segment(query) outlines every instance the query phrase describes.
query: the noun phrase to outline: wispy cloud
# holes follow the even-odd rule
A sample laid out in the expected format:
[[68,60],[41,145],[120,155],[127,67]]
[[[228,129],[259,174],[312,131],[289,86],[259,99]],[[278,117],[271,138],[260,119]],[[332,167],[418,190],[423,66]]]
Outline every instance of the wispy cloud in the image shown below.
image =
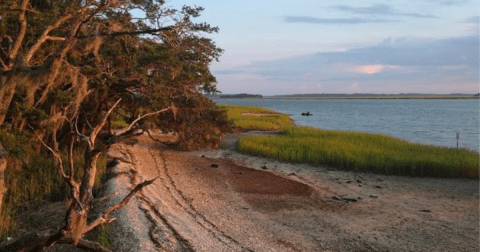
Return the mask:
[[374,15],[397,16],[403,16],[421,18],[438,18],[437,16],[433,15],[426,14],[412,13],[400,12],[393,9],[394,8],[389,5],[383,4],[376,4],[369,7],[354,7],[343,5],[339,5],[333,6],[333,8],[339,10],[349,12],[355,14]]
[[427,0],[430,2],[438,3],[438,4],[446,6],[450,6],[457,5],[457,6],[466,4],[467,3],[472,0]]
[[325,24],[353,24],[376,23],[382,23],[399,22],[399,20],[377,19],[372,19],[350,18],[336,18],[332,19],[318,18],[306,16],[286,16],[285,18],[284,16],[284,21],[288,23],[302,23]]
[[480,24],[480,16],[476,15],[478,16],[473,16],[465,19],[464,22],[465,23],[467,23]]

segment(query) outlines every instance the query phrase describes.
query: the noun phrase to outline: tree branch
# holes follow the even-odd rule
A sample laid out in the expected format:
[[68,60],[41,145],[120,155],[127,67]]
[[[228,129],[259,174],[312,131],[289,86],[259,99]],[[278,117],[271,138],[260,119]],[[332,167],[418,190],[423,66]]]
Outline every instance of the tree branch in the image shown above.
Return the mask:
[[[12,243],[0,247],[0,252],[13,252],[40,251],[55,244],[74,244],[74,239],[70,236],[66,236],[62,235],[61,231],[57,232],[52,235],[43,233],[43,234],[37,231],[36,233],[30,233],[26,235]],[[76,247],[87,250],[98,252],[112,252],[112,251],[100,244],[96,242],[89,241],[84,239],[79,239]]]
[[[90,241],[83,239],[79,239],[77,244],[76,247],[87,250],[98,252],[111,252],[113,251],[105,247],[97,242]],[[66,237],[61,239],[56,243],[61,244],[73,244],[73,239],[70,237]]]
[[120,209],[130,202],[129,201],[135,196],[136,192],[137,193],[145,187],[153,183],[159,177],[153,178],[155,179],[144,181],[145,182],[139,184],[120,202],[110,207],[103,212],[98,218],[88,225],[84,231],[84,233],[86,233],[90,231],[97,226],[103,223],[108,223],[116,219],[110,218],[110,214]]
[[22,5],[22,11],[19,17],[19,20],[21,24],[20,30],[17,37],[15,41],[12,49],[9,53],[9,67],[13,67],[14,60],[17,56],[22,43],[26,32],[27,23],[26,19],[25,14],[29,0],[23,0]]
[[41,13],[35,10],[27,9],[23,10],[25,9],[11,8],[9,9],[12,11],[25,11],[37,14],[41,14]]
[[140,116],[140,115],[128,126],[120,131],[117,135],[119,135],[124,133],[132,129],[133,126],[140,120],[148,116],[149,116],[161,113],[171,109],[171,107],[167,107],[167,108],[157,111],[145,114],[146,115]]
[[[69,154],[70,166],[70,174],[68,177],[65,173],[62,159],[60,154],[47,145],[46,144],[37,133],[29,123],[28,125],[40,141],[44,147],[46,147],[55,157],[59,163],[59,170],[61,175],[66,182],[71,188],[72,192],[72,197],[79,205],[82,210],[83,210],[83,206],[79,200],[78,197],[79,192],[79,188],[78,183],[74,180],[73,167],[73,154],[71,154],[73,151],[73,141],[71,142]],[[56,141],[56,139],[53,140]]]
[[44,147],[45,147],[52,153],[59,163],[59,169],[61,174],[64,179],[68,182],[68,176],[65,174],[63,164],[62,158],[58,152],[54,150],[45,143],[33,128],[29,123],[28,125],[32,130]]
[[120,97],[115,103],[107,112],[104,116],[101,122],[95,127],[91,133],[88,141],[91,148],[92,149],[94,149],[95,145],[95,140],[99,131],[103,128],[106,123],[108,118],[117,105],[119,104],[122,99]]
[[151,139],[157,142],[167,145],[171,146],[175,145],[175,142],[165,141],[160,140],[155,138],[151,135],[149,130],[145,130],[150,138]]
[[[68,20],[72,18],[72,14],[69,14],[59,19],[52,25],[47,27],[46,29],[37,41],[30,49],[26,55],[25,60],[25,64],[27,64],[28,65],[30,61],[33,56],[44,42],[49,39],[52,40],[59,40],[59,38],[55,37],[51,37],[47,35],[51,32],[51,31],[57,28],[63,23]],[[65,37],[60,40],[65,40]]]
[[98,36],[113,37],[126,35],[130,36],[142,34],[151,34],[157,32],[162,32],[167,31],[174,30],[175,26],[166,26],[168,27],[164,27],[156,29],[141,30],[135,31],[127,31],[115,32],[105,33],[107,32],[93,34],[81,35],[77,36],[78,39],[83,39],[92,38]]

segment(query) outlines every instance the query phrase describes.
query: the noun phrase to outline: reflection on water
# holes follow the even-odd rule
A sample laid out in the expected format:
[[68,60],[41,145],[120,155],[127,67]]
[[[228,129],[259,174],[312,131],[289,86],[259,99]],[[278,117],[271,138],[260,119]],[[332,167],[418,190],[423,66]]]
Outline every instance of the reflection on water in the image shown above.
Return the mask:
[[[319,128],[381,133],[423,144],[456,147],[456,132],[460,133],[459,147],[479,151],[479,99],[461,100],[446,99],[442,100],[419,100],[415,99],[405,100],[300,100],[262,99],[214,99],[217,104],[229,104],[255,106],[269,108],[290,115],[297,125],[305,125]],[[301,113],[309,111],[313,116],[301,116]]]

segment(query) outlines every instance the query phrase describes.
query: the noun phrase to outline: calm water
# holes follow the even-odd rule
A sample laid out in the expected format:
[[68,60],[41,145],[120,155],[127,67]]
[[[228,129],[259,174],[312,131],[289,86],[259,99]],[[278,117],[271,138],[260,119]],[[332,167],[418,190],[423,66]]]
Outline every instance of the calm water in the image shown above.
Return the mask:
[[[479,151],[479,115],[480,107],[478,99],[460,100],[377,100],[300,100],[262,99],[213,99],[217,104],[226,104],[256,106],[272,109],[290,115],[297,125],[305,125],[319,128],[381,133],[423,144],[456,147],[456,133],[460,133],[459,147]],[[308,111],[314,115],[309,117],[299,115]]]

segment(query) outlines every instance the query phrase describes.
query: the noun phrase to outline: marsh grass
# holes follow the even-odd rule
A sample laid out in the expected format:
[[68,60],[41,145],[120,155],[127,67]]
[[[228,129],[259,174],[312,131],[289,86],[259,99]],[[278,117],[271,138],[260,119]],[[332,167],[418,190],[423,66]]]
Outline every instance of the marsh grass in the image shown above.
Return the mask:
[[[241,106],[225,105],[219,105],[219,107],[226,109],[228,118],[234,120],[235,126],[243,130],[280,130],[281,127],[285,125],[292,125],[293,121],[287,115],[278,113],[272,110],[256,107]],[[257,114],[261,114],[261,116],[249,115],[244,115],[248,113]]]
[[[2,241],[19,227],[14,217],[20,213],[34,209],[45,201],[60,201],[66,199],[68,191],[67,185],[62,178],[52,158],[45,155],[35,155],[27,162],[22,162],[17,158],[8,157],[8,167],[5,173],[5,182],[8,189],[5,195],[0,214],[0,241]],[[102,154],[99,158],[97,164],[97,174],[93,194],[97,194],[100,189],[102,181],[106,173],[106,155]],[[80,147],[74,153],[74,161],[76,174],[75,178],[79,179],[83,176],[84,154]],[[64,157],[63,163],[68,164],[65,151],[62,156]]]
[[479,175],[479,154],[464,149],[460,150],[415,144],[397,138],[376,134],[316,129],[311,127],[297,126],[283,126],[283,134],[279,136],[253,136],[241,139],[238,143],[237,149],[241,152],[256,155],[279,159],[279,160],[297,163],[308,163],[314,165],[326,165],[346,170],[392,175],[443,177],[460,177],[478,179]]
[[110,249],[112,249],[112,245],[111,238],[110,229],[108,225],[109,224],[103,224],[98,227],[99,231],[98,229],[96,236],[96,241],[106,247]]

